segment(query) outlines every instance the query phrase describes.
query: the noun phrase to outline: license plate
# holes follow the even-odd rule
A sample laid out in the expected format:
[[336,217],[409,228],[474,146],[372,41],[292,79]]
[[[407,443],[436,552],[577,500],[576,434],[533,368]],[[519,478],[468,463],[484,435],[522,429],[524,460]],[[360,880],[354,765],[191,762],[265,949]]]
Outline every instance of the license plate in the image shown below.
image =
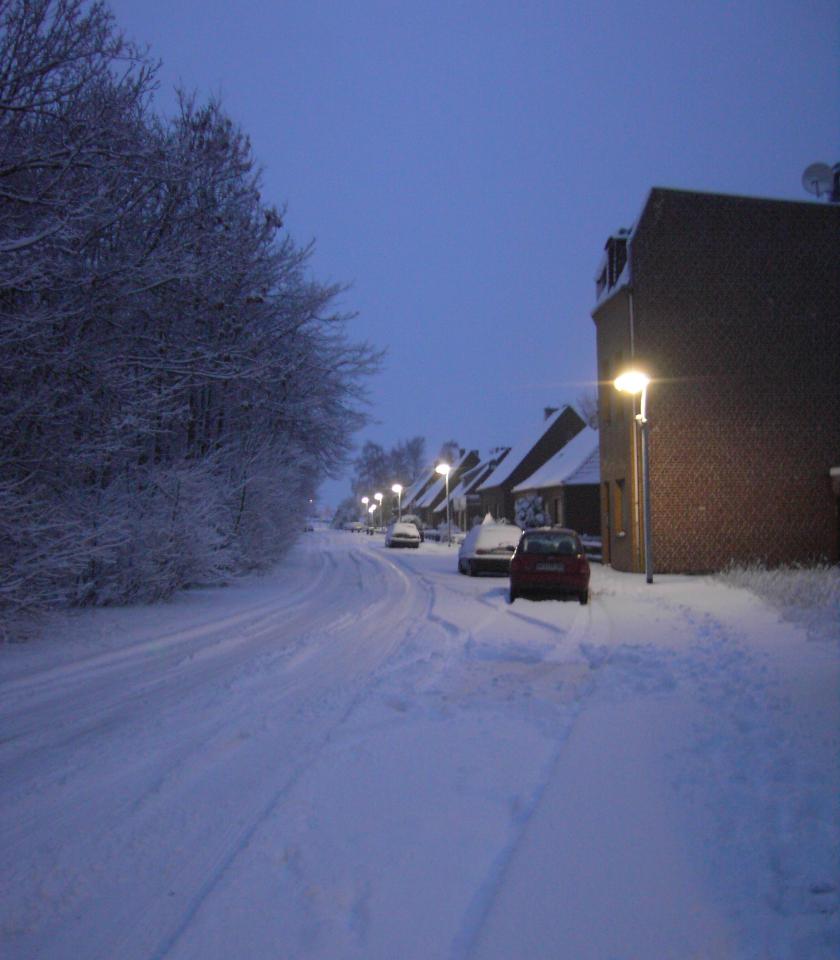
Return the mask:
[[539,563],[535,565],[537,571],[557,572],[563,572],[565,568],[563,563]]

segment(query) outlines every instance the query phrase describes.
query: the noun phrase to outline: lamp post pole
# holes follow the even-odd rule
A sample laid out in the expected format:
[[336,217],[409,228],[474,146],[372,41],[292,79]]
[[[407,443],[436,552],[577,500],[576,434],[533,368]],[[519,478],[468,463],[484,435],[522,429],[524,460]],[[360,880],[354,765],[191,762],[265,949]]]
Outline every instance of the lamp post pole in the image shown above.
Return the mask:
[[644,535],[645,570],[647,584],[653,583],[653,559],[651,521],[650,475],[649,452],[649,424],[646,414],[646,403],[647,383],[641,391],[641,400],[640,413],[637,418],[641,433],[642,444],[642,479],[643,485]]
[[436,468],[436,472],[443,475],[445,479],[445,488],[447,519],[447,544],[451,547],[451,519],[449,495],[449,474],[451,470],[451,466],[446,463],[441,463]]
[[396,483],[391,486],[392,491],[397,494],[398,500],[398,521],[401,521],[401,495],[403,488],[402,484]]
[[[361,498],[361,502],[365,510],[366,515],[368,511],[369,497],[365,496]],[[368,517],[364,515],[365,525],[367,528],[368,521]]]
[[643,534],[646,583],[653,584],[653,556],[651,518],[650,474],[649,451],[649,423],[646,413],[646,396],[650,378],[639,371],[627,371],[615,379],[614,385],[619,391],[633,394],[640,393],[640,413],[633,417],[638,426],[641,434],[642,460],[643,513]]

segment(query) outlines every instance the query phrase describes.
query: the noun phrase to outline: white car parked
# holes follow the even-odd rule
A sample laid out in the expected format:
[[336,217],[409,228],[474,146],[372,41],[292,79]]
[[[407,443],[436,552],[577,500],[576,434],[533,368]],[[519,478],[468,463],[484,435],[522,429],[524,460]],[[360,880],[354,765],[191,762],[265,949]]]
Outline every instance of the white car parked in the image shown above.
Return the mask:
[[407,547],[418,548],[421,540],[420,534],[416,526],[412,523],[402,521],[398,521],[391,524],[387,529],[385,536],[385,546],[390,548],[403,547]]
[[516,524],[484,523],[472,528],[466,535],[459,549],[458,564],[458,572],[474,576],[482,572],[509,573],[511,558],[518,544],[522,531]]

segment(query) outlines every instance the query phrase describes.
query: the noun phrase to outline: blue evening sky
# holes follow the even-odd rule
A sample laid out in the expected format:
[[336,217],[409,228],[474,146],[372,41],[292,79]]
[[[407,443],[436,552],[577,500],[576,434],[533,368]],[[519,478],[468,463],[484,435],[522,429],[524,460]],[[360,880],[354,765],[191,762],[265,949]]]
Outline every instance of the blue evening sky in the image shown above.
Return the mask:
[[[840,4],[835,0],[676,0],[571,2],[527,0],[344,0],[253,0],[243,3],[196,0],[111,0],[123,30],[163,60],[158,110],[170,111],[174,85],[217,96],[249,136],[264,171],[265,199],[287,207],[286,223],[298,243],[315,239],[314,277],[351,284],[341,306],[357,313],[349,334],[388,349],[384,370],[369,385],[374,423],[356,438],[390,445],[418,434],[426,436],[430,456],[448,438],[483,451],[527,435],[544,406],[573,401],[595,380],[594,275],[608,234],[634,221],[652,185],[804,200],[800,177],[809,162],[840,162]],[[325,484],[322,499],[334,506],[349,490],[347,480]]]

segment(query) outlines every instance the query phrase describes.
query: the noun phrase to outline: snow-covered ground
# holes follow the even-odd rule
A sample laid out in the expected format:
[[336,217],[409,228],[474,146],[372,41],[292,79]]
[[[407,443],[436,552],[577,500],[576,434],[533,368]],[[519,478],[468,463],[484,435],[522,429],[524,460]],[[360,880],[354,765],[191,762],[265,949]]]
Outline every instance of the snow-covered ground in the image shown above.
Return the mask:
[[223,589],[189,592],[168,606],[90,611],[54,621],[39,641],[0,647],[0,955],[6,960],[187,960],[330,958],[424,960],[826,958],[840,955],[840,647],[836,605],[809,603],[807,617],[718,579],[661,576],[649,587],[641,578],[594,568],[592,603],[506,601],[506,579],[461,577],[446,545],[424,544],[419,551],[385,551],[380,539],[322,531],[306,535],[276,572]]

